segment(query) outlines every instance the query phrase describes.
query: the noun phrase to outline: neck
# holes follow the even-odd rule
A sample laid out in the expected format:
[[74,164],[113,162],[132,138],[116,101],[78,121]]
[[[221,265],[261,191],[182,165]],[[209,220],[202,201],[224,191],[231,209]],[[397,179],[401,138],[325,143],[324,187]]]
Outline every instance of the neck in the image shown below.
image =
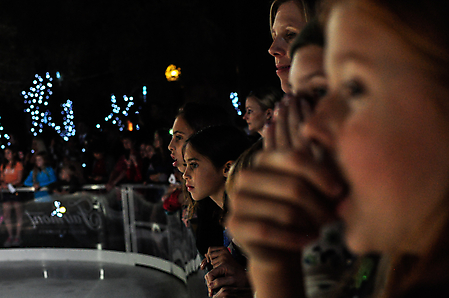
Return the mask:
[[222,209],[223,209],[224,201],[224,194],[225,186],[224,183],[216,193],[210,196],[213,201]]

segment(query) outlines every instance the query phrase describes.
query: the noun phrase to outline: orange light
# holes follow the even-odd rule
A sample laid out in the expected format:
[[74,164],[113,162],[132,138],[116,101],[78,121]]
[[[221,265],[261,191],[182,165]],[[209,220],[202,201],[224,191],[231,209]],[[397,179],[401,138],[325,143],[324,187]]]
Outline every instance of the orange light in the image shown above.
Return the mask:
[[133,123],[129,120],[127,120],[127,123],[128,131],[133,131]]
[[179,78],[181,74],[181,68],[178,68],[174,65],[172,64],[168,66],[165,72],[165,75],[168,81],[177,81]]

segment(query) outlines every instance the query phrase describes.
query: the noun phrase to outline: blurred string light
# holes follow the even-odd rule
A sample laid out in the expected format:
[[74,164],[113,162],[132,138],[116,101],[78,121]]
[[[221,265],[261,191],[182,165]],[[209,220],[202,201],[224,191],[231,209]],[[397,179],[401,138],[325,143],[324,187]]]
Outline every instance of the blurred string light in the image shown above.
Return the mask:
[[242,115],[242,113],[240,109],[240,104],[237,92],[231,92],[230,94],[230,98],[232,102],[232,104],[234,108],[237,112],[238,115]]
[[[5,149],[6,147],[11,145],[10,138],[9,134],[5,133],[3,133],[4,128],[3,125],[2,126],[0,122],[0,135],[1,149]],[[3,139],[5,139],[6,145],[4,144]],[[0,118],[1,120],[1,115]]]
[[146,102],[147,92],[147,86],[143,86],[142,91],[143,98],[144,102]]
[[[131,107],[134,105],[133,97],[129,97],[125,95],[123,97],[123,102],[124,106],[120,107],[117,103],[117,98],[113,93],[111,96],[111,105],[112,111],[104,120],[113,124],[114,125],[118,126],[119,130],[122,131],[126,128],[128,130],[128,124],[129,120],[124,119],[129,116]],[[101,125],[97,123],[96,128],[101,129]],[[136,126],[136,130],[140,130],[138,126]],[[136,114],[138,113],[136,110]]]
[[[33,80],[33,84],[28,91],[22,91],[22,95],[24,99],[24,103],[28,106],[23,111],[31,114],[32,126],[30,129],[31,133],[35,136],[43,132],[44,126],[48,126],[55,130],[66,142],[70,137],[75,135],[74,117],[72,108],[73,102],[69,100],[62,105],[63,110],[60,112],[63,116],[63,128],[55,123],[52,118],[51,113],[47,108],[49,99],[52,94],[53,78],[48,71],[44,77],[43,77],[38,74],[35,75],[35,79]],[[56,72],[56,77],[61,78],[60,72]]]

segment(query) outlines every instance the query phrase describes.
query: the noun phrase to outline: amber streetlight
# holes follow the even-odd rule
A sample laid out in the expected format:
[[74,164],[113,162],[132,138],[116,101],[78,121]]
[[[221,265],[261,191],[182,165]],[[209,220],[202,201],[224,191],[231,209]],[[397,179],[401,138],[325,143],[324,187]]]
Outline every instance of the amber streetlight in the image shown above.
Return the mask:
[[176,81],[178,80],[181,74],[181,68],[178,68],[174,65],[172,64],[168,66],[165,72],[165,75],[167,79],[169,82]]

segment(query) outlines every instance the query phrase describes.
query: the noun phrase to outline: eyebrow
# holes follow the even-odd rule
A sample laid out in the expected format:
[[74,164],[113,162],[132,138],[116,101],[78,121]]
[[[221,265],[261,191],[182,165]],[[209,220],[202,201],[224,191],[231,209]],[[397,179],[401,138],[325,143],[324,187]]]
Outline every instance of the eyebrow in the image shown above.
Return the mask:
[[313,78],[313,77],[320,76],[326,77],[325,76],[325,74],[323,70],[318,70],[316,71],[311,73],[301,78],[302,81],[307,81]]
[[194,161],[199,161],[199,159],[195,158],[191,158],[187,160],[187,162]]
[[186,134],[184,132],[180,131],[174,131],[173,134]]
[[348,61],[352,61],[361,63],[365,64],[370,65],[372,64],[372,60],[370,60],[368,56],[365,55],[365,56],[357,52],[351,51],[345,51],[345,52],[337,54],[336,56],[336,60],[339,64],[340,63]]
[[[296,27],[298,26],[292,25],[294,22],[292,21],[290,21],[290,23],[281,27],[280,29],[292,31],[299,32],[302,31]],[[274,27],[270,32],[273,37],[275,34],[276,33]],[[292,24],[290,24],[291,22]]]

